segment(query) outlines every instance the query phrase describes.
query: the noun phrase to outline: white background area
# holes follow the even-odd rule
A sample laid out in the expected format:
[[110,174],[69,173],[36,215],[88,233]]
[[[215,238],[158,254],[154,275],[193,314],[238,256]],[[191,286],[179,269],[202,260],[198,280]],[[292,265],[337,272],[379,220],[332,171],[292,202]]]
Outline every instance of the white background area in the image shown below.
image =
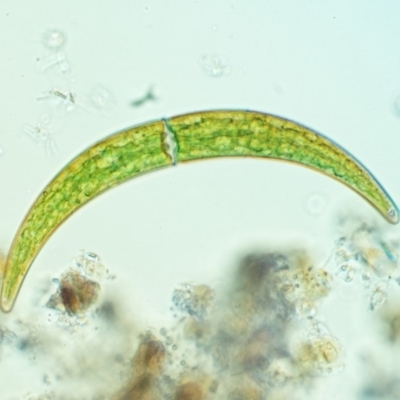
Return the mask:
[[[19,225],[32,203],[58,171],[88,146],[118,130],[149,121],[195,111],[218,109],[247,109],[279,115],[310,127],[332,139],[354,155],[376,176],[394,200],[400,202],[399,167],[400,129],[400,29],[400,3],[396,1],[351,0],[175,1],[18,1],[2,0],[0,6],[0,154],[0,249],[6,254]],[[216,281],[235,255],[249,246],[268,246],[270,239],[306,238],[321,263],[328,257],[337,214],[355,212],[381,218],[371,206],[345,186],[314,171],[291,164],[265,160],[225,160],[221,159],[188,164],[145,175],[122,185],[97,198],[69,218],[47,243],[35,261],[25,281],[13,312],[18,315],[28,306],[43,307],[43,299],[34,292],[61,272],[81,248],[97,253],[111,272],[116,275],[119,296],[132,303],[131,310],[152,325],[151,310],[168,311],[171,291],[176,284],[189,280],[200,282],[205,275]],[[45,46],[44,35],[53,29],[65,34],[65,44],[57,50]],[[63,53],[70,69],[64,74],[57,64],[42,70],[43,63],[58,52]],[[43,94],[56,89],[63,93],[73,93],[77,104],[72,105],[57,98],[38,100]],[[39,123],[46,132],[46,143],[36,142],[23,130],[28,125],[35,128]],[[156,98],[136,108],[130,104],[145,95],[152,86]],[[205,60],[216,60],[222,63],[222,74],[210,67]],[[94,99],[100,90],[108,94],[101,105]],[[12,314],[0,318],[6,321]]]

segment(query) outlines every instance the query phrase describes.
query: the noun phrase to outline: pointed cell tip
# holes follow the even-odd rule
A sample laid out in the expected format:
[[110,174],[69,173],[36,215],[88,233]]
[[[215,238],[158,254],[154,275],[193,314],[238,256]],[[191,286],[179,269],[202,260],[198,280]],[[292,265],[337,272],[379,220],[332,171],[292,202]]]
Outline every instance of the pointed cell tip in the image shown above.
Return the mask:
[[390,208],[386,215],[388,221],[393,224],[398,224],[399,222],[399,210],[395,206],[391,208]]
[[15,303],[8,298],[2,295],[0,299],[0,310],[5,313],[9,313],[12,309],[14,304]]

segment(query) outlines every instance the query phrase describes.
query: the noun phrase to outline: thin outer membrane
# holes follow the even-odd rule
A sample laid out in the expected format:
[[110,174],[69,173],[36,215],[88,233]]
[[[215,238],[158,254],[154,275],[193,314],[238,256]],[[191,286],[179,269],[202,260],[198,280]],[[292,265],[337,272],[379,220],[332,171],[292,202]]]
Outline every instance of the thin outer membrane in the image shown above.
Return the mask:
[[244,156],[251,156],[286,160],[312,168],[344,183],[364,197],[391,223],[398,223],[398,211],[396,206],[374,177],[352,156],[330,140],[296,123],[274,116],[255,112],[239,111],[212,111],[184,115],[166,120],[149,123],[119,132],[92,146],[78,156],[62,170],[44,190],[32,206],[21,225],[15,237],[6,262],[0,305],[3,311],[10,311],[26,274],[32,263],[45,243],[59,226],[75,211],[101,193],[119,184],[142,174],[181,162],[205,159],[213,157]]
[[155,170],[173,164],[163,148],[164,122],[159,121],[126,130],[111,136],[89,148],[78,156],[61,171],[43,191],[28,212],[15,237],[6,263],[1,296],[1,308],[5,311],[9,311],[12,307],[23,280],[30,266],[40,250],[55,230],[74,212],[99,194],[127,180],[147,172]]
[[384,189],[368,170],[351,155],[339,146],[325,137],[299,124],[271,115],[248,111],[213,111],[191,114],[175,117],[168,120],[168,128],[173,134],[177,143],[177,163],[221,156],[248,156],[278,159],[301,164],[327,175],[345,184],[369,201],[390,223],[398,223],[398,209]]

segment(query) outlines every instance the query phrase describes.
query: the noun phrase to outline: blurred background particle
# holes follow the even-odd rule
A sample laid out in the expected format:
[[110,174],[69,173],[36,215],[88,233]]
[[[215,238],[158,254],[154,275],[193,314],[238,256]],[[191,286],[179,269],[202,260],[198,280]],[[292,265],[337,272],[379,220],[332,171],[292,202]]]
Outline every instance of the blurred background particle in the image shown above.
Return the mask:
[[311,338],[301,344],[297,350],[295,357],[297,363],[301,374],[314,375],[323,375],[332,373],[335,369],[340,367],[339,360],[340,362],[341,347],[337,339],[331,336],[320,336],[315,338]]
[[88,309],[97,301],[100,290],[100,285],[96,282],[88,279],[76,271],[72,270],[64,275],[61,280],[57,292],[51,296],[47,304],[48,308],[62,309],[62,306],[69,315],[80,314]]
[[130,102],[131,107],[140,107],[149,102],[156,101],[157,99],[154,93],[153,87],[150,87],[144,95],[139,98],[134,100]]
[[400,94],[397,94],[394,100],[393,105],[393,109],[395,113],[399,118],[400,116]]
[[44,129],[40,123],[35,126],[30,125],[26,124],[22,127],[23,132],[34,142],[45,149],[46,155],[54,155],[58,153],[57,147],[54,141],[52,133],[46,129]]
[[51,116],[50,115],[45,113],[46,114],[42,114],[40,118],[40,122],[44,125],[46,125],[50,124],[51,120]]
[[206,54],[200,57],[200,64],[203,70],[208,76],[215,77],[219,77],[230,74],[231,68],[227,65],[225,57],[221,55],[217,54]]
[[42,73],[46,72],[50,69],[55,69],[59,72],[64,75],[70,72],[71,68],[69,62],[65,53],[60,51],[49,55],[42,59],[41,58],[37,59],[37,67],[38,71]]
[[310,196],[307,201],[307,211],[311,214],[316,216],[321,215],[324,211],[326,207],[327,202],[324,196],[317,194],[313,194],[315,195]]
[[4,342],[8,341],[9,340],[13,340],[17,337],[15,333],[14,332],[7,329],[8,328],[2,327],[0,325],[0,345]]
[[102,85],[97,86],[90,92],[89,97],[91,104],[99,111],[105,115],[110,114],[113,110],[115,106],[114,98],[109,90]]
[[54,29],[50,29],[52,30],[47,30],[43,35],[43,42],[44,46],[52,50],[61,48],[65,43],[66,39],[65,34],[61,31]]
[[73,259],[73,264],[86,276],[97,279],[101,280],[105,278],[107,273],[106,269],[102,263],[99,256],[95,253],[90,251],[86,251],[82,249],[79,253],[77,257]]
[[352,267],[348,264],[342,264],[339,270],[339,276],[346,282],[351,282],[354,278],[354,271]]
[[386,302],[388,298],[387,291],[384,285],[383,286],[382,284],[377,286],[373,291],[370,298],[370,311],[374,311],[380,308]]
[[209,314],[214,298],[214,291],[206,285],[195,285],[188,283],[182,285],[174,291],[172,298],[174,304],[179,310],[197,319],[202,320]]
[[36,99],[39,101],[49,101],[54,107],[57,114],[64,114],[71,111],[75,109],[76,105],[76,95],[70,91],[64,91],[55,87],[54,89],[41,93],[43,94]]
[[380,316],[383,323],[383,330],[386,338],[393,344],[398,346],[400,343],[400,312],[398,308],[397,302],[389,302],[384,305],[380,311]]

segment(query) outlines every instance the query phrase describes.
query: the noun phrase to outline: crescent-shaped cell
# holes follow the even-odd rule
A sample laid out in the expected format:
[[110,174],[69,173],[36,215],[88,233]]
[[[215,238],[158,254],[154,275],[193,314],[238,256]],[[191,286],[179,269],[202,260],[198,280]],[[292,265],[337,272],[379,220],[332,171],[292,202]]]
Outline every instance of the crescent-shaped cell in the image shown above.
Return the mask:
[[383,188],[370,172],[349,153],[329,139],[301,125],[276,116],[250,111],[211,111],[194,113],[148,123],[118,132],[90,147],[75,158],[45,187],[28,212],[16,234],[6,261],[0,303],[2,311],[10,311],[27,272],[41,249],[57,228],[74,212],[99,194],[119,184],[142,174],[184,162],[217,157],[259,157],[283,160],[306,166],[323,173],[345,184],[365,198],[391,223],[397,223],[399,219],[397,207]]

